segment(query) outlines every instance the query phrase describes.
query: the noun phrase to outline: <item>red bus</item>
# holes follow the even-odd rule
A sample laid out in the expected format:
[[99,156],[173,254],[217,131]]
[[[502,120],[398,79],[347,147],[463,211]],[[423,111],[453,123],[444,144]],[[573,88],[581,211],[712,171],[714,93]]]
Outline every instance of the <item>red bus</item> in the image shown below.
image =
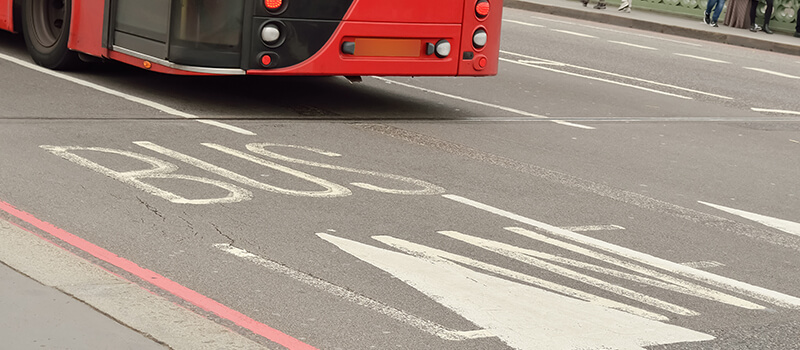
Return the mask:
[[476,76],[495,75],[498,69],[502,0],[146,0],[0,0],[0,29],[23,33],[28,50],[36,64],[53,69],[68,69],[84,61],[111,59],[158,72],[185,75],[333,75],[356,76],[368,75],[419,76]]

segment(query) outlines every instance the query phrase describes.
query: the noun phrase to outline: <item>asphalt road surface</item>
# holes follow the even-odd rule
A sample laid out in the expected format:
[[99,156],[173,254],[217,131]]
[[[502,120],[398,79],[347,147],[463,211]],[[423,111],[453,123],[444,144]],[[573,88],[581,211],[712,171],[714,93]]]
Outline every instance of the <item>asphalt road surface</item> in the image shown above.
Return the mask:
[[[800,100],[797,93],[800,58],[506,9],[500,71],[492,78],[366,78],[358,85],[341,78],[181,77],[154,74],[112,63],[64,74],[38,70],[30,63],[20,36],[0,35],[0,219],[51,240],[69,251],[231,330],[247,341],[270,348],[316,349],[800,349]],[[158,329],[201,338],[201,330],[167,322]],[[131,300],[102,309],[109,314],[142,304]],[[63,272],[65,278],[82,279],[81,275]]]

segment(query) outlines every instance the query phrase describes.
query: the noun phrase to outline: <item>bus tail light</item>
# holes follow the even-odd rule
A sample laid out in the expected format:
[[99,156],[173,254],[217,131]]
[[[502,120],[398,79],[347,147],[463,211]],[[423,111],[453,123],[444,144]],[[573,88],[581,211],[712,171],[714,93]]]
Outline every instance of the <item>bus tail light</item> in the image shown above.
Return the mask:
[[266,8],[272,11],[276,11],[276,10],[280,9],[283,4],[283,0],[264,0],[264,5],[265,3]]
[[479,0],[476,4],[475,12],[476,16],[480,19],[486,18],[489,15],[490,11],[490,4],[488,0]]
[[488,40],[488,36],[487,32],[483,29],[479,28],[474,32],[473,37],[473,44],[476,49],[480,49],[484,47],[486,44]]

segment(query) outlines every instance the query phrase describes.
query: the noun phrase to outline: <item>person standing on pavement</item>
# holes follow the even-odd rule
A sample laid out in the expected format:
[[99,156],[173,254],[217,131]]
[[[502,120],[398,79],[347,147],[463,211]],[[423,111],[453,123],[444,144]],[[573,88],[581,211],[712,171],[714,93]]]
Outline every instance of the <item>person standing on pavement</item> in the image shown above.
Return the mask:
[[[709,0],[704,15],[704,23],[709,25],[713,27],[718,27],[717,22],[720,16],[726,0]],[[712,15],[712,10],[713,12],[713,18]]]
[[[622,11],[628,13],[632,12],[631,11],[632,3],[633,0],[622,0],[621,3],[620,8],[619,6],[618,11]],[[725,0],[721,0],[723,1]]]
[[[606,9],[606,5],[605,0],[599,0],[597,4],[593,7],[596,9]],[[581,0],[581,3],[582,1],[584,7],[588,6],[589,0]]]
[[736,28],[747,28],[751,26],[750,19],[748,13],[751,6],[751,0],[730,0],[724,19],[724,25]]
[[769,34],[773,34],[773,32],[769,27],[769,23],[772,15],[773,9],[774,0],[765,0],[767,5],[764,18],[763,27],[759,27],[756,23],[756,13],[759,2],[758,0],[752,0],[752,4],[750,10],[750,23],[751,21],[750,31],[756,32],[760,29]]
[[796,18],[796,33],[793,35],[796,37],[800,38],[800,4],[798,4],[798,8]]

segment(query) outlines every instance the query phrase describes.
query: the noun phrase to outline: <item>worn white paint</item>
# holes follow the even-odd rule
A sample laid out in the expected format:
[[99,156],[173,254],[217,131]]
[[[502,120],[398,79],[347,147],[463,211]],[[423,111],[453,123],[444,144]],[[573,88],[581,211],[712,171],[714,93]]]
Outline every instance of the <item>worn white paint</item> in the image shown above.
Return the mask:
[[574,226],[562,227],[563,229],[575,232],[580,232],[603,231],[625,230],[625,228],[620,226],[611,224],[612,225],[596,225]]
[[546,27],[542,25],[525,22],[507,19],[503,19],[503,22],[512,23],[526,26],[533,27],[543,28]]
[[694,268],[701,269],[703,269],[721,267],[725,266],[725,264],[715,261],[698,261],[696,262],[685,262],[681,264],[687,266]]
[[486,271],[492,274],[516,280],[558,293],[604,307],[618,310],[649,319],[659,321],[669,321],[666,316],[595,295],[529,275],[455,254],[388,236],[373,236],[374,239],[413,256],[424,256],[440,258]]
[[318,236],[357,258],[387,272],[480,327],[493,334],[512,348],[522,350],[546,349],[555,350],[594,349],[610,348],[624,350],[643,350],[645,346],[683,342],[705,341],[715,339],[709,335],[618,311],[551,292],[542,289],[474,271],[444,259],[427,256],[414,256],[379,248],[319,232]]
[[674,55],[689,58],[700,60],[717,63],[726,64],[731,64],[731,62],[715,59],[687,54],[678,53],[674,53]]
[[751,110],[758,112],[770,113],[783,114],[796,115],[800,115],[800,111],[781,110],[777,109],[773,109],[755,108],[751,108]]
[[186,163],[210,172],[252,187],[271,192],[288,195],[296,196],[322,198],[328,198],[348,196],[352,194],[350,190],[342,186],[314,176],[241,152],[216,145],[212,148],[218,147],[226,153],[232,154],[260,165],[294,176],[302,180],[307,181],[324,188],[324,190],[316,191],[306,191],[286,189],[260,182],[220,167],[201,160],[155,144],[151,142],[140,141],[133,143],[140,146]]
[[658,49],[646,46],[639,45],[631,43],[618,41],[608,40],[609,43],[612,43],[637,48],[657,51]]
[[[589,276],[547,261],[551,261],[569,265],[575,267],[604,273],[633,280],[639,282],[653,282],[631,274],[626,274],[597,266],[537,251],[515,247],[510,245],[463,234],[455,231],[442,231],[438,233],[452,238],[508,257],[547,271],[632,300],[644,304],[648,305],[676,314],[684,316],[697,316],[699,313],[677,305],[663,301],[600,279]],[[646,283],[652,285],[656,283]]]
[[[150,194],[160,197],[174,203],[185,204],[212,204],[240,202],[252,198],[252,192],[232,184],[202,177],[174,174],[178,170],[177,166],[159,159],[133,152],[108,148],[71,146],[57,146],[43,145],[39,147],[72,162],[100,173]],[[189,199],[178,195],[142,181],[142,179],[165,179],[198,182],[218,187],[229,192],[228,196],[219,198]],[[76,151],[87,152],[99,152],[113,154],[130,158],[151,165],[149,169],[120,172],[98,164],[84,157],[75,154]]]
[[596,36],[580,33],[564,30],[555,29],[551,29],[551,31],[553,31],[565,34],[581,37],[588,38],[597,38]]
[[[597,239],[572,232],[475,201],[455,195],[444,195],[445,198],[491,213],[533,226],[561,238],[576,242],[651,266],[659,268],[706,283],[786,308],[800,309],[800,298],[753,285],[686,266],[627,248],[608,243]],[[752,308],[764,308],[760,306]]]
[[454,341],[492,337],[493,335],[483,330],[465,331],[458,331],[447,328],[439,324],[418,317],[380,302],[308,274],[288,267],[279,263],[264,258],[228,244],[215,244],[214,247],[220,250],[266,268],[275,273],[279,273],[292,279],[318,289],[347,301],[367,308],[385,315],[391,318],[430,334],[438,336],[443,339]]
[[[732,100],[731,97],[724,96],[669,84],[624,75],[581,66],[564,63],[564,66],[577,69],[600,74],[644,83],[697,94],[719,98],[723,99]],[[689,97],[670,93],[613,81],[574,73],[551,69],[547,69],[555,72],[597,80],[635,88],[643,90],[680,98],[692,99]],[[523,58],[525,60],[514,60],[500,59],[513,63],[520,63],[526,60],[541,60],[540,58],[508,51],[500,50],[501,53]]]
[[759,214],[744,211],[706,202],[698,201],[700,203],[722,211],[748,219],[793,235],[800,236],[800,223],[790,221],[771,217]]
[[742,68],[759,72],[773,75],[785,78],[796,79],[800,79],[800,76],[796,76],[778,72],[768,70],[759,68],[749,67],[744,67]]
[[[359,182],[350,183],[354,186],[373,191],[392,194],[405,195],[436,195],[444,193],[445,189],[425,181],[398,175],[333,165],[294,158],[279,154],[269,150],[266,148],[290,148],[299,149],[330,157],[339,157],[339,154],[309,147],[292,145],[287,145],[268,143],[253,143],[246,145],[247,149],[257,154],[274,159],[297,164],[364,175],[392,180],[400,182],[404,182],[420,189],[411,190],[386,188],[371,184]],[[202,144],[207,146],[228,153],[232,150],[217,145],[208,144]],[[241,153],[230,153],[242,157]]]
[[551,119],[548,117],[532,113],[509,107],[488,103],[468,98],[421,87],[396,81],[381,77],[372,77],[390,84],[393,84],[413,89],[440,96],[446,97],[457,100],[470,103],[492,108],[524,116],[548,120],[560,125],[575,127],[582,129],[592,130],[595,129],[594,127],[558,120]]
[[38,72],[45,74],[83,86],[95,90],[152,108],[171,115],[188,119],[192,119],[205,124],[223,128],[240,134],[252,136],[257,134],[250,131],[224,123],[216,121],[201,119],[197,116],[189,113],[183,112],[159,103],[125,93],[106,87],[51,70],[30,63],[4,54],[0,54],[0,59],[2,59]]

